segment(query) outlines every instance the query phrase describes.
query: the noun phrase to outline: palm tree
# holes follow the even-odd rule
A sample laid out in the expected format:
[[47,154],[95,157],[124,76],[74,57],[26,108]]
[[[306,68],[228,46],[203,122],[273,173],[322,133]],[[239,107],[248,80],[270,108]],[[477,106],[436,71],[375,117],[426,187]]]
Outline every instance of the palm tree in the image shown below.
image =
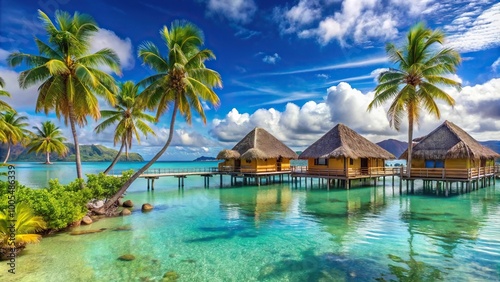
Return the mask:
[[36,135],[33,139],[28,146],[29,148],[28,153],[34,152],[38,153],[42,152],[46,154],[46,160],[45,164],[51,164],[50,159],[50,153],[54,152],[62,156],[66,155],[68,151],[68,147],[63,143],[67,140],[62,134],[60,129],[51,121],[47,121],[43,122],[41,128],[37,127],[33,127],[36,131]]
[[114,106],[115,101],[113,93],[116,93],[116,85],[112,76],[99,69],[100,66],[107,66],[116,73],[120,73],[120,62],[115,52],[106,48],[91,54],[89,53],[90,43],[90,38],[98,31],[98,27],[94,20],[88,15],[76,13],[72,16],[68,12],[56,11],[55,16],[56,26],[46,14],[39,10],[39,17],[48,36],[48,44],[34,38],[41,55],[34,55],[15,52],[8,57],[9,66],[15,67],[23,63],[32,68],[22,72],[19,77],[20,88],[26,88],[41,82],[36,107],[36,112],[43,111],[47,114],[53,110],[59,118],[64,117],[65,124],[70,125],[75,147],[77,177],[82,179],[80,152],[77,134],[76,125],[82,126],[87,123],[87,115],[96,120],[100,117],[99,105],[96,94]]
[[200,49],[203,45],[203,33],[198,27],[191,23],[184,21],[174,21],[169,29],[165,26],[160,30],[160,34],[168,49],[168,54],[163,57],[156,45],[150,42],[143,43],[139,48],[139,56],[145,64],[154,69],[157,73],[143,80],[138,84],[145,87],[139,98],[146,104],[149,109],[156,109],[156,119],[158,120],[171,107],[171,116],[168,139],[162,149],[143,167],[137,171],[105,205],[106,210],[112,206],[116,201],[126,190],[134,180],[158,160],[161,155],[166,151],[172,140],[177,111],[183,116],[189,125],[192,121],[192,110],[200,115],[205,124],[206,118],[203,107],[202,100],[206,101],[217,107],[219,99],[213,88],[222,86],[220,75],[215,71],[205,67],[205,61],[215,58],[213,51],[206,49]]
[[387,44],[386,51],[390,60],[400,67],[396,69],[390,69],[382,73],[378,78],[379,83],[376,87],[374,99],[368,106],[369,111],[376,107],[383,105],[386,101],[392,101],[387,113],[391,128],[399,129],[405,113],[408,120],[408,149],[407,172],[409,178],[411,169],[412,153],[413,127],[416,122],[418,124],[422,111],[426,111],[440,120],[440,111],[435,100],[441,100],[453,107],[456,101],[438,86],[451,86],[460,91],[462,84],[446,76],[456,72],[456,68],[461,62],[461,58],[458,52],[450,48],[444,48],[440,47],[444,42],[445,36],[442,31],[427,29],[421,22],[409,30],[406,45],[399,49],[392,43]]
[[27,244],[33,243],[37,243],[41,240],[42,236],[34,233],[44,230],[46,228],[46,224],[41,216],[36,216],[31,208],[25,203],[18,203],[15,207],[16,220],[15,221],[15,232],[11,230],[12,219],[8,210],[0,211],[0,259],[7,257],[12,247],[9,243],[10,243],[11,238],[10,234],[14,233],[15,235],[15,244],[16,254],[23,250]]
[[[3,114],[4,113],[0,112],[0,142],[5,143],[9,142],[8,141],[6,134],[5,136],[5,131],[9,131],[10,130],[8,126],[4,123],[3,118]],[[3,96],[10,97],[10,93],[4,90],[5,84],[5,82],[1,76],[0,79],[0,96]],[[0,111],[13,111],[13,110],[9,104],[1,100],[0,101]]]
[[[5,82],[1,76],[0,78],[0,96],[2,96],[11,97],[10,93],[5,90],[4,91],[5,83]],[[13,110],[9,104],[1,100],[0,101],[0,110]]]
[[94,129],[98,134],[110,126],[118,123],[115,128],[114,143],[115,147],[118,142],[121,142],[121,146],[117,155],[109,166],[104,172],[105,175],[111,170],[118,160],[124,148],[125,149],[127,161],[128,159],[128,150],[131,148],[134,135],[138,143],[140,144],[140,139],[139,130],[143,135],[147,136],[148,133],[156,136],[155,132],[143,121],[152,122],[156,122],[154,117],[143,112],[140,106],[137,98],[138,94],[138,88],[132,81],[128,81],[120,85],[120,91],[116,96],[117,103],[115,106],[115,110],[102,110],[101,115],[105,120]]
[[12,111],[8,111],[1,116],[2,120],[5,127],[3,134],[6,138],[7,149],[7,153],[5,158],[3,162],[5,164],[8,160],[10,156],[12,146],[20,143],[25,144],[29,137],[32,133],[25,128],[30,124],[24,122],[28,120],[26,116],[19,116],[17,112]]

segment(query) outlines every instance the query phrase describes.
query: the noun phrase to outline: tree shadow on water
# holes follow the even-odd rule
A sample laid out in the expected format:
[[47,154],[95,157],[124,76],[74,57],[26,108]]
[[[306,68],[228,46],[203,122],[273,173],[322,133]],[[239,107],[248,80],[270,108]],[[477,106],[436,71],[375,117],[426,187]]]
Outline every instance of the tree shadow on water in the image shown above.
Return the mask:
[[[397,281],[403,281],[414,282],[423,281],[443,281],[443,273],[437,268],[433,266],[420,261],[415,260],[412,255],[407,261],[395,255],[388,255],[391,260],[400,265],[390,264],[388,266],[390,271],[397,279]],[[379,281],[395,281],[393,280],[377,279]]]
[[375,277],[380,276],[380,267],[371,261],[362,259],[353,259],[340,255],[332,253],[315,254],[312,248],[302,252],[300,259],[287,258],[278,262],[265,265],[261,268],[260,273],[257,279],[260,281],[272,281],[276,280],[297,281],[306,281],[310,282],[317,281],[373,281]]
[[258,236],[256,232],[249,231],[248,228],[240,225],[236,226],[232,226],[212,227],[203,227],[197,228],[201,231],[205,233],[209,233],[214,235],[205,236],[200,238],[185,240],[186,243],[192,243],[207,242],[224,239],[231,239],[235,237],[250,238],[254,238]]

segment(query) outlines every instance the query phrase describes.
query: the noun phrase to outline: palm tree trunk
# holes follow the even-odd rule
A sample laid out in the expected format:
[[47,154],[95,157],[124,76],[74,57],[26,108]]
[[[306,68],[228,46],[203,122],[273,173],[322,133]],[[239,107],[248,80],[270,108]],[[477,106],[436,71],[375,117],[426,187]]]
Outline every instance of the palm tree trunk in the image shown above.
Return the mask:
[[116,156],[112,162],[108,167],[104,172],[103,172],[106,176],[109,172],[114,166],[117,162],[121,155],[121,151],[122,152],[126,142],[122,141],[122,144]]
[[8,160],[10,156],[11,148],[11,144],[8,140],[7,145],[8,143],[8,148],[6,157],[4,161],[3,160],[4,165]]
[[46,152],[46,160],[45,164],[51,164],[50,159],[50,152]]
[[77,133],[75,123],[75,117],[73,111],[73,106],[69,104],[69,119],[72,133],[74,141],[75,152],[76,162],[77,178],[82,179],[81,159],[80,155],[80,151]]
[[407,177],[409,178],[411,175],[412,152],[413,142],[413,130],[414,120],[413,113],[410,109],[408,118],[409,122],[408,135],[408,148],[407,153],[408,151],[407,162]]
[[127,180],[117,193],[106,202],[103,208],[107,211],[119,198],[137,178],[160,158],[169,146],[172,140],[174,132],[174,128],[175,120],[178,108],[178,104],[179,102],[177,97],[174,103],[173,111],[171,119],[168,138],[163,148],[145,165],[135,173],[131,177],[129,180]]

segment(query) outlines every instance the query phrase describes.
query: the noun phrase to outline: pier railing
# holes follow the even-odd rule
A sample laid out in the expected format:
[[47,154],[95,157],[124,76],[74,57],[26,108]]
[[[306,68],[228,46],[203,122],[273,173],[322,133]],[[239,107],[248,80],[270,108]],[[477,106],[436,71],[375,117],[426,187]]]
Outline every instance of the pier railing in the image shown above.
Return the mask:
[[346,177],[353,178],[366,176],[368,177],[372,176],[374,177],[378,176],[393,175],[399,175],[401,168],[399,167],[382,167],[360,168],[348,168],[347,170],[343,169],[311,169],[306,166],[292,166],[292,172],[298,174],[304,174],[317,176],[322,177]]
[[242,166],[238,168],[236,168],[233,166],[220,166],[218,170],[218,172],[236,172],[247,173],[274,172],[278,172],[282,171],[284,172],[291,171],[291,168],[281,168],[281,170],[279,170],[275,167],[259,167],[257,170],[255,167],[251,166]]
[[[494,175],[500,173],[500,166],[490,166],[486,167],[463,169],[435,168],[412,168],[410,178],[420,178],[443,179],[474,179],[481,178]],[[401,172],[403,177],[407,177],[407,168],[405,167]]]
[[145,171],[142,175],[149,175],[168,174],[172,174],[193,173],[216,173],[220,170],[216,167],[205,167],[203,168],[169,168],[153,169],[149,169]]

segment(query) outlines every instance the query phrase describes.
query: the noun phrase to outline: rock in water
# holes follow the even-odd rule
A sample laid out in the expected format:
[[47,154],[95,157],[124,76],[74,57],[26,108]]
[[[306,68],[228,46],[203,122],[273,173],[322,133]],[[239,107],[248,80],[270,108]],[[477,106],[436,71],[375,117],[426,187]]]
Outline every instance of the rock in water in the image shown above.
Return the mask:
[[126,207],[130,208],[134,206],[131,200],[128,200],[124,201],[122,206],[125,207]]
[[102,230],[104,229],[100,229],[98,230],[83,230],[73,231],[68,234],[73,235],[81,235],[97,233],[104,231],[106,229]]
[[135,256],[131,254],[126,254],[121,256],[117,259],[119,260],[126,261],[131,261],[135,259]]
[[81,223],[85,225],[89,225],[93,223],[93,220],[88,216],[84,216],[82,220],[81,219]]
[[131,215],[131,211],[128,209],[126,208],[122,210],[120,214],[120,215],[125,216]]
[[144,212],[148,212],[152,210],[153,208],[154,207],[150,204],[148,203],[144,203],[146,204],[143,204],[141,209],[143,213]]
[[167,282],[171,282],[175,281],[179,278],[179,274],[177,272],[173,271],[169,271],[164,274],[163,279],[162,281]]

